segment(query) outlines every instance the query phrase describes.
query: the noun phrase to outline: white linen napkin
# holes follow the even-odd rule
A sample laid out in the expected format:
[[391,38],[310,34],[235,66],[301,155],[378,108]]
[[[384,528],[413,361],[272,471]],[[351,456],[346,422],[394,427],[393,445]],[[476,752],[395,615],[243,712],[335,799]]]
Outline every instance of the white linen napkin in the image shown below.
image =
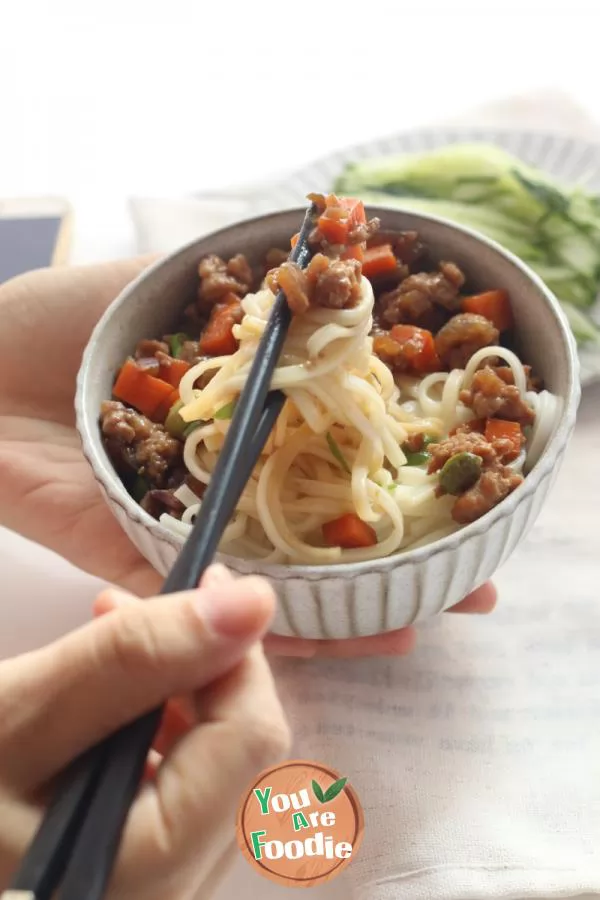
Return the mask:
[[[313,896],[379,900],[517,900],[600,895],[600,687],[597,662],[600,649],[600,618],[597,510],[600,505],[600,485],[596,461],[600,447],[599,388],[586,392],[573,445],[550,502],[531,534],[496,578],[502,602],[491,617],[443,615],[422,627],[418,647],[411,659],[278,663],[275,674],[297,737],[293,755],[327,762],[350,777],[365,807],[366,834],[360,853],[342,877]],[[137,199],[131,202],[141,251],[164,251],[250,213],[256,186],[229,195],[182,199]],[[514,99],[476,112],[459,124],[542,128],[595,139],[597,128],[569,99],[553,92]],[[232,897],[237,892],[263,900],[287,896],[284,890],[261,880],[240,859],[218,898]]]

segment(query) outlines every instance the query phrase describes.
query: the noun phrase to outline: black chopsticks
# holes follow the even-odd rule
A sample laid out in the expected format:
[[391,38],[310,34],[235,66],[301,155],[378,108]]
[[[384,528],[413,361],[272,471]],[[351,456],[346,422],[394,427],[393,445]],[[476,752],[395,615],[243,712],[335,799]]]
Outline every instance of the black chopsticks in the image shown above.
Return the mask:
[[[60,900],[101,900],[111,873],[124,824],[140,783],[148,753],[162,717],[163,709],[155,709],[128,725],[89,750],[71,764],[8,891],[0,896],[0,900],[50,900],[60,882]],[[277,295],[244,388],[235,409],[226,438],[191,532],[161,589],[162,595],[195,588],[213,558],[224,530],[230,519],[285,401],[285,396],[279,391],[270,391],[271,380],[289,328],[291,314],[284,294],[280,291]],[[312,205],[306,213],[298,240],[289,258],[304,269],[310,256],[307,240],[312,227],[315,209]]]

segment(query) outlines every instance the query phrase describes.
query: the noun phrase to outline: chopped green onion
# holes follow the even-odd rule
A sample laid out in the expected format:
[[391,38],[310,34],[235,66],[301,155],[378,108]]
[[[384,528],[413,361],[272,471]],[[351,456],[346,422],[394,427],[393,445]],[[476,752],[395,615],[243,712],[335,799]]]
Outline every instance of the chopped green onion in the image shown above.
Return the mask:
[[459,452],[446,461],[439,474],[439,482],[445,493],[457,496],[463,493],[474,485],[479,479],[482,468],[482,459],[478,456],[469,452]]
[[406,457],[406,461],[405,465],[410,466],[420,466],[425,464],[429,462],[431,458],[430,454],[424,451],[414,452],[405,452]]
[[146,479],[138,475],[135,479],[131,488],[131,495],[139,504],[150,488]]
[[173,437],[181,439],[184,435],[186,424],[180,415],[180,411],[183,406],[183,402],[179,399],[170,409],[164,423],[165,428]]
[[430,454],[425,450],[431,443],[436,443],[439,439],[435,436],[427,434],[422,434],[422,449],[418,451],[411,450],[407,444],[402,444],[402,449],[406,457],[406,465],[411,466],[420,466],[430,461]]
[[170,335],[168,339],[169,343],[171,357],[179,358],[184,342],[191,340],[187,334],[183,333],[175,333],[177,334]]
[[214,415],[214,419],[221,420],[227,420],[232,418],[237,402],[237,400],[234,400],[217,410]]
[[190,423],[186,426],[183,432],[183,438],[186,438],[201,425],[205,423],[201,420],[197,420]]
[[351,470],[349,465],[342,453],[338,445],[331,434],[327,431],[326,435],[326,439],[330,450],[335,459],[346,473],[351,474]]

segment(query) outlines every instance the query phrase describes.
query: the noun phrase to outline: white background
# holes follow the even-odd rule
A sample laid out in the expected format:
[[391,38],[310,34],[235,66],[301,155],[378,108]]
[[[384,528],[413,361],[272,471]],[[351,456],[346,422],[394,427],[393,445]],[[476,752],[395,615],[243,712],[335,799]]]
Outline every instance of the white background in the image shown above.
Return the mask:
[[267,177],[347,143],[443,119],[484,101],[538,87],[560,86],[600,117],[597,58],[600,16],[596,0],[551,2],[540,0],[371,0],[305,0],[301,3],[267,0],[167,0],[86,0],[0,0],[0,197],[50,192],[68,195],[79,218],[73,257],[77,260],[105,257],[134,249],[125,200],[129,194],[175,194]]

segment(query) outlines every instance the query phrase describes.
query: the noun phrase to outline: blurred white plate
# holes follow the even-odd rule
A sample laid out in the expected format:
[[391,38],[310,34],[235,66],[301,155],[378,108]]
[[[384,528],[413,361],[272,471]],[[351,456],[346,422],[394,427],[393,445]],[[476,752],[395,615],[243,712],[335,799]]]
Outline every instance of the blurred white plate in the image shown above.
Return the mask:
[[[379,140],[353,146],[318,160],[289,176],[284,180],[254,194],[252,208],[259,213],[303,204],[306,196],[311,191],[329,191],[336,177],[348,163],[367,158],[410,152],[424,152],[451,143],[479,142],[496,144],[528,163],[543,170],[566,183],[585,183],[587,189],[600,193],[600,144],[570,138],[554,134],[516,130],[505,130],[454,127],[421,130],[393,135]],[[583,386],[600,380],[600,346],[580,350],[581,380]],[[600,304],[596,304],[595,317],[600,323]]]

